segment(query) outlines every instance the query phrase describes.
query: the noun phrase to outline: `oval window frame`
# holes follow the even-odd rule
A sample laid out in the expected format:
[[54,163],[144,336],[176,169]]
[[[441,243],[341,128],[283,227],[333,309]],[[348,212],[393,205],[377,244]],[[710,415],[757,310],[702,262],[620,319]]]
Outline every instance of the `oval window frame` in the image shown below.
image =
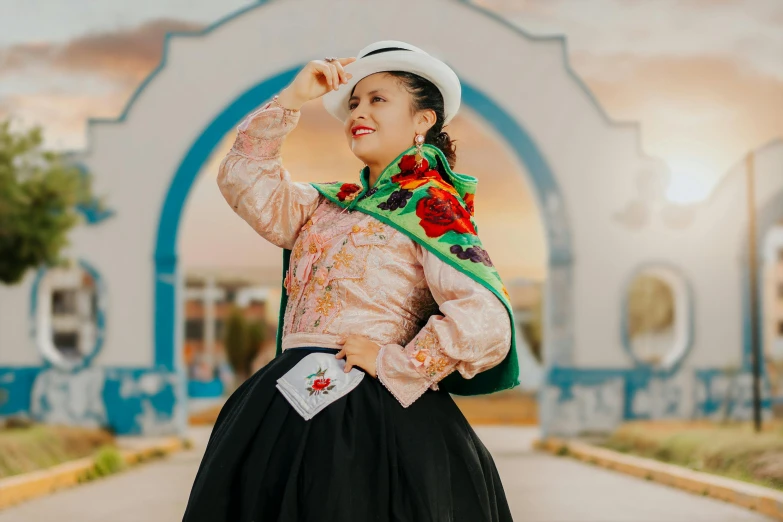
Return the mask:
[[[692,286],[681,270],[671,264],[663,262],[651,262],[638,267],[630,275],[623,286],[623,292],[621,302],[621,338],[624,349],[637,367],[647,368],[666,373],[674,373],[682,363],[692,348],[694,336],[694,307]],[[675,341],[673,346],[659,364],[654,364],[640,358],[634,353],[629,330],[628,308],[631,286],[636,278],[641,275],[650,275],[659,278],[669,285],[674,295],[674,306]]]
[[[44,267],[39,269],[31,289],[31,297],[29,314],[30,326],[30,335],[46,367],[50,366],[66,371],[75,372],[90,366],[95,357],[100,353],[103,347],[105,336],[107,306],[105,281],[95,267],[83,259],[79,259],[73,266],[86,272],[94,279],[96,291],[96,304],[95,337],[92,348],[79,359],[71,360],[64,358],[55,346],[52,333],[51,314],[50,309],[47,317],[43,317],[45,309],[40,308],[39,304],[43,302],[42,292],[50,290],[44,281],[46,274],[50,272],[52,268]],[[51,300],[51,293],[45,298]]]

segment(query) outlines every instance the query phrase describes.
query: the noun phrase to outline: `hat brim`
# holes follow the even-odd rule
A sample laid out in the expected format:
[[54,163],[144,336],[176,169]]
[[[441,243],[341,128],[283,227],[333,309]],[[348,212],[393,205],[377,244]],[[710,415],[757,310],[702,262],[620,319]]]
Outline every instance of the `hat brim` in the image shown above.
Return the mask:
[[350,113],[348,105],[351,94],[358,82],[370,75],[382,72],[401,71],[413,73],[423,77],[432,82],[440,91],[444,99],[444,110],[445,114],[444,125],[450,122],[459,109],[461,94],[461,87],[459,79],[454,71],[443,62],[427,54],[410,51],[391,51],[359,59],[345,67],[345,71],[353,76],[346,84],[341,84],[338,90],[330,91],[322,97],[323,104],[328,112],[341,121],[345,121]]

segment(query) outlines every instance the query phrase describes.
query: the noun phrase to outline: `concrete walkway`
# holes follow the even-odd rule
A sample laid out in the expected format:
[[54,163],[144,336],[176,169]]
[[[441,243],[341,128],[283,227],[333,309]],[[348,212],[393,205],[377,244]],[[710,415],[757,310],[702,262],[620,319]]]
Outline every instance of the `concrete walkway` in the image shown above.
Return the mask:
[[[523,522],[747,522],[767,521],[771,519],[735,506],[609,471],[569,459],[531,451],[530,444],[537,434],[534,428],[482,427],[477,430],[496,460],[516,521]],[[209,428],[199,428],[193,430],[194,450],[175,454],[163,461],[146,464],[118,475],[64,491],[0,512],[0,522],[38,522],[52,520],[67,522],[175,522],[181,519],[204,446],[209,434]]]

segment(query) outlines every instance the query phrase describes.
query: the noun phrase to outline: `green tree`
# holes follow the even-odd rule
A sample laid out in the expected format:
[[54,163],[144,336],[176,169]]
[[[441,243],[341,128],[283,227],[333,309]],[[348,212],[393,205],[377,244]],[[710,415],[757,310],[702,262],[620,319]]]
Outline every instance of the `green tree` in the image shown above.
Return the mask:
[[260,352],[263,344],[266,339],[266,334],[267,328],[264,322],[258,320],[248,324],[247,364],[248,376],[252,370],[253,361],[254,361]]
[[234,307],[231,310],[227,319],[224,332],[224,345],[227,359],[237,377],[237,380],[244,380],[249,374],[247,362],[248,328],[242,312],[239,308]]
[[249,323],[246,319],[241,309],[233,306],[226,322],[224,337],[224,344],[228,361],[235,373],[237,382],[242,382],[251,375],[254,361],[258,355],[267,335],[268,325],[263,321],[257,320]]
[[77,206],[94,201],[91,191],[90,177],[75,167],[67,165],[62,154],[43,150],[41,129],[37,128],[24,132],[15,132],[11,130],[9,121],[0,122],[0,282],[7,284],[17,284],[28,270],[43,264],[51,266],[62,263],[61,250],[68,245],[67,234],[79,219]]
[[532,354],[539,363],[543,362],[542,346],[543,338],[543,331],[542,298],[538,298],[531,309],[531,316],[530,320],[522,325],[522,332],[529,345]]

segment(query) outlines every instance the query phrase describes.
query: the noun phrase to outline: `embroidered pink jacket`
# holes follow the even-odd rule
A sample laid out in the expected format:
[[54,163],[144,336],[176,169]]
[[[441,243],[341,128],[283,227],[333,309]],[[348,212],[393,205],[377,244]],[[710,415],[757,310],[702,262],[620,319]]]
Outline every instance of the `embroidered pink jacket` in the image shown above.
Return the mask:
[[285,136],[297,125],[300,114],[268,104],[247,117],[238,128],[237,140],[219,167],[218,184],[223,195],[232,208],[265,239],[292,252],[289,271],[285,281],[289,301],[284,317],[282,349],[301,346],[341,347],[335,343],[340,337],[352,334],[364,335],[381,346],[376,363],[378,378],[405,408],[430,388],[437,389],[437,382],[455,370],[467,379],[503,361],[510,347],[511,329],[508,315],[500,301],[486,288],[445,263],[400,232],[359,211],[345,211],[321,196],[309,183],[292,182],[279,153]]

